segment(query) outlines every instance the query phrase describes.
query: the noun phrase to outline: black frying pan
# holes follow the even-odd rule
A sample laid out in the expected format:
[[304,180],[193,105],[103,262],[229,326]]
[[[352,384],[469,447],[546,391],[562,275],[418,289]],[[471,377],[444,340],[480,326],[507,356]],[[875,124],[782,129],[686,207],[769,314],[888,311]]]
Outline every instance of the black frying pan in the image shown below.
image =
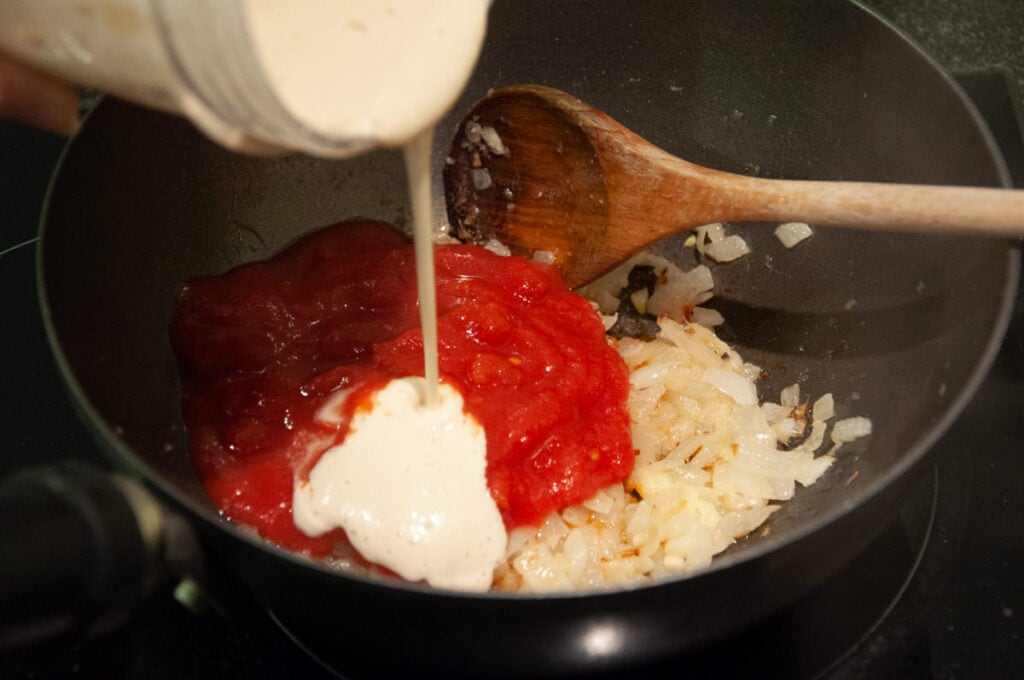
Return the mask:
[[[344,162],[242,159],[217,148],[182,121],[107,100],[93,114],[68,150],[49,197],[41,249],[43,310],[56,355],[77,405],[105,452],[190,519],[214,561],[315,648],[349,661],[478,674],[552,673],[614,668],[684,652],[741,629],[807,592],[852,558],[895,516],[933,444],[966,403],[992,360],[1008,316],[1019,264],[1011,243],[993,240],[822,230],[796,250],[786,252],[763,225],[737,225],[755,251],[741,262],[715,267],[719,306],[728,320],[722,334],[768,371],[764,394],[799,380],[810,395],[833,391],[841,415],[871,416],[875,434],[846,448],[825,478],[773,515],[770,534],[740,541],[700,576],[610,592],[559,596],[453,595],[413,584],[386,583],[336,573],[263,543],[219,518],[189,466],[180,412],[176,367],[167,336],[168,311],[185,280],[270,255],[311,228],[358,215],[405,224],[408,219],[400,156],[386,151]],[[531,81],[572,92],[674,154],[714,168],[778,177],[1008,186],[1005,169],[980,118],[954,83],[923,54],[871,13],[847,1],[529,2],[495,2],[489,37],[474,79],[440,132],[435,160],[437,169],[458,116],[489,87]],[[658,247],[664,253],[680,253],[677,240]]]

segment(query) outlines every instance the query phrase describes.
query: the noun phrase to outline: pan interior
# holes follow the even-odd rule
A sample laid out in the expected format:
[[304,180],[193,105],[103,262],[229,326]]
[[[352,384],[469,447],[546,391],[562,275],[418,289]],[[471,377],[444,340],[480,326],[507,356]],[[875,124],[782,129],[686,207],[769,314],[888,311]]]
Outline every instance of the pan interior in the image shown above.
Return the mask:
[[[491,87],[528,81],[560,88],[586,100],[672,153],[713,168],[770,177],[992,185],[1005,181],[1003,168],[978,117],[951,81],[917,50],[864,10],[846,2],[723,3],[499,2],[492,7],[492,27],[476,74],[453,113],[440,126],[434,164],[439,175],[448,136],[462,113]],[[68,150],[50,194],[44,226],[42,298],[51,337],[79,406],[118,461],[147,476],[166,494],[213,522],[219,522],[189,464],[180,410],[177,370],[167,337],[169,311],[180,285],[193,276],[223,272],[234,265],[268,257],[310,229],[358,215],[406,225],[409,216],[400,154],[386,150],[348,161],[243,158],[219,149],[181,120],[109,100],[99,106]],[[819,229],[812,239],[787,252],[764,224],[729,225],[751,243],[753,254],[732,264],[715,266],[717,306],[728,320],[721,334],[767,372],[762,394],[773,399],[781,387],[799,381],[809,397],[832,391],[841,417],[860,414],[873,419],[874,435],[847,448],[822,483],[804,491],[773,518],[771,536],[740,542],[719,565],[734,564],[795,540],[861,503],[916,463],[965,401],[998,344],[1015,265],[1006,243],[992,240]],[[687,264],[694,256],[676,237],[658,246],[658,252]]]

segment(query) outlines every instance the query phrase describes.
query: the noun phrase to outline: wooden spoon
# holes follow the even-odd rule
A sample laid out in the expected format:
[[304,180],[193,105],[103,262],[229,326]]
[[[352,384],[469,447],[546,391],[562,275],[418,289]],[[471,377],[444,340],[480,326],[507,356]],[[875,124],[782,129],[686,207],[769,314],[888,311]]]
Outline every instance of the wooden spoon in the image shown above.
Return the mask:
[[982,188],[764,179],[717,171],[679,159],[649,143],[593,107],[561,91],[534,85],[519,85],[493,91],[472,108],[455,135],[443,177],[450,219],[459,239],[480,243],[496,238],[517,254],[531,256],[534,251],[549,251],[570,288],[586,284],[651,243],[674,233],[718,221],[807,222],[820,225],[903,231],[951,232],[1024,236],[1024,191]]

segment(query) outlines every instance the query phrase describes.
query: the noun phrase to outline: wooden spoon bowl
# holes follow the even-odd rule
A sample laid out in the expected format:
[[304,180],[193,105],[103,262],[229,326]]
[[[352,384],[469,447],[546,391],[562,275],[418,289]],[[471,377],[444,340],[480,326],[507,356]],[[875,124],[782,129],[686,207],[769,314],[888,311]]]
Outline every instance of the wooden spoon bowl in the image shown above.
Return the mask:
[[892,230],[1024,235],[1024,192],[1002,189],[768,179],[748,177],[714,170],[677,158],[650,143],[596,109],[564,92],[536,85],[518,85],[492,91],[470,109],[455,133],[443,176],[449,216],[457,238],[476,243],[500,240],[515,254],[529,256],[544,250],[572,288],[593,280],[643,248],[671,234],[714,222],[731,221],[809,222],[820,225]]

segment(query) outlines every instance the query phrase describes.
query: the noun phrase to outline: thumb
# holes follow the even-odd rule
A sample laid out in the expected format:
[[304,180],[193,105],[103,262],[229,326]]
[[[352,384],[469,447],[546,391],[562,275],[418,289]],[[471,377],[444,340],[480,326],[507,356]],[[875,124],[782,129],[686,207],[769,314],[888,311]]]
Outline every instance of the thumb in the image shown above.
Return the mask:
[[29,66],[0,55],[0,118],[12,118],[41,129],[59,134],[71,135],[78,129],[79,123],[78,101],[70,85]]

